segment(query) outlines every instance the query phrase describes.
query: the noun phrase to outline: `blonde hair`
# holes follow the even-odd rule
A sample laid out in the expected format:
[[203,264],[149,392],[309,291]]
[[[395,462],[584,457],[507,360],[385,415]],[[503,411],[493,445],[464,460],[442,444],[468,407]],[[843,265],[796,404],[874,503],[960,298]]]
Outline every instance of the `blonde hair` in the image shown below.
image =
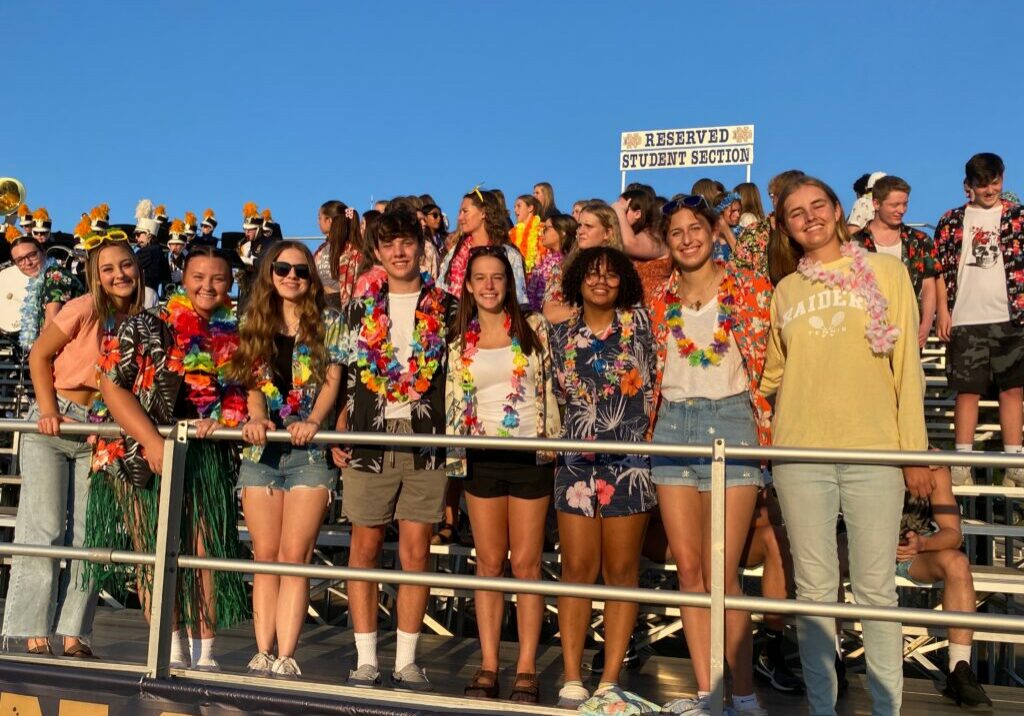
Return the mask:
[[587,213],[591,214],[597,218],[604,229],[610,233],[609,237],[602,245],[624,251],[624,245],[616,213],[608,204],[601,202],[589,202],[581,209],[581,213]]
[[105,241],[88,253],[86,265],[86,280],[97,314],[101,321],[113,315],[118,311],[113,299],[103,288],[99,276],[99,263],[101,254],[108,249],[119,248],[129,257],[136,271],[136,283],[133,295],[125,312],[129,315],[135,315],[142,311],[144,302],[143,272],[134,252],[126,241],[118,242]]
[[274,336],[285,327],[282,315],[282,301],[274,287],[272,275],[273,265],[285,250],[294,249],[301,252],[310,271],[309,288],[300,305],[300,319],[295,339],[309,347],[313,380],[322,385],[326,373],[327,355],[325,344],[325,328],[322,316],[326,304],[322,282],[315,268],[313,256],[305,244],[295,241],[283,240],[273,244],[261,260],[244,319],[239,328],[239,346],[233,355],[228,371],[230,377],[250,390],[256,387],[258,376],[255,367],[273,363],[277,356]]

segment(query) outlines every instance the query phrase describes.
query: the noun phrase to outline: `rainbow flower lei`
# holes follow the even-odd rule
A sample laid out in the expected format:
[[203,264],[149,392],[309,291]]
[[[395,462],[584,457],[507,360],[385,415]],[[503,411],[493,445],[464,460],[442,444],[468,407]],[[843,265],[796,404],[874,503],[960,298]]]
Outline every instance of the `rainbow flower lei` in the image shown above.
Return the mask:
[[708,368],[719,365],[730,347],[730,334],[736,322],[735,315],[735,297],[730,294],[718,298],[718,317],[712,340],[708,346],[698,349],[694,341],[685,335],[681,300],[670,288],[665,295],[666,309],[665,317],[666,323],[675,341],[680,356],[692,367]]
[[865,308],[868,318],[865,334],[872,352],[879,355],[891,353],[900,334],[900,329],[889,324],[886,314],[888,302],[879,288],[875,274],[868,263],[866,250],[854,242],[846,242],[841,247],[842,256],[852,258],[851,271],[845,274],[842,270],[826,270],[819,261],[814,261],[803,258],[798,265],[798,272],[811,282],[824,283],[826,287],[850,292],[861,297],[865,303]]
[[443,336],[444,292],[437,288],[428,273],[421,273],[421,279],[426,289],[415,312],[416,320],[412,337],[411,353],[405,369],[398,361],[390,336],[390,321],[383,296],[384,284],[372,288],[371,292],[359,300],[363,303],[364,313],[357,341],[357,365],[360,370],[360,380],[370,391],[383,396],[390,402],[402,403],[418,399],[429,389],[433,377],[440,365],[441,357],[446,348]]
[[585,402],[590,402],[596,397],[612,398],[618,388],[625,395],[630,396],[635,395],[641,386],[641,378],[636,367],[629,368],[630,361],[629,344],[633,335],[633,310],[625,310],[618,313],[620,328],[616,357],[610,362],[598,357],[593,364],[594,368],[604,379],[603,385],[599,386],[599,395],[595,396],[583,383],[576,366],[578,348],[590,347],[596,354],[603,347],[604,341],[594,336],[587,338],[580,334],[577,322],[582,322],[582,317],[573,320],[564,350],[564,382],[567,394]]
[[208,321],[198,314],[182,289],[171,296],[161,314],[161,318],[171,329],[174,343],[169,350],[166,367],[183,376],[187,393],[186,398],[196,409],[201,418],[216,419],[228,426],[236,426],[247,418],[246,392],[238,385],[229,383],[226,372],[228,364],[239,343],[236,317],[229,304],[218,307]]
[[293,415],[302,418],[309,415],[312,409],[313,398],[304,391],[312,376],[310,348],[304,344],[298,344],[295,349],[294,364],[291,379],[292,387],[285,398],[272,380],[268,379],[261,381],[259,388],[265,397],[268,411],[277,413],[283,422]]
[[527,274],[531,273],[544,252],[540,239],[540,229],[541,221],[538,216],[533,216],[526,222],[517,223],[510,231],[510,237],[513,244],[524,257],[524,267]]
[[[480,335],[480,322],[475,316],[470,322],[464,337],[464,346],[461,356],[462,368],[460,378],[464,402],[463,421],[469,435],[484,435],[483,427],[477,415],[476,390],[470,367],[477,352]],[[511,391],[506,399],[502,424],[498,429],[498,437],[510,437],[520,424],[518,406],[525,401],[525,378],[528,361],[522,350],[518,337],[512,336],[511,350],[513,370],[511,380]],[[510,331],[511,323],[510,318],[506,313],[505,320],[505,330]]]

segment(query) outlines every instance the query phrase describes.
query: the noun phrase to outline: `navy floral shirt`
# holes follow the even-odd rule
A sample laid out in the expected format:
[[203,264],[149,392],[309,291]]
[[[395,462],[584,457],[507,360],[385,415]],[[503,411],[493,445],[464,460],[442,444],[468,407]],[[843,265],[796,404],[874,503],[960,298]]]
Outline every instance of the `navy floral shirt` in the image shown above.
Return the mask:
[[[905,224],[900,224],[900,241],[902,248],[901,258],[908,270],[916,295],[920,297],[924,279],[938,276],[938,258],[936,248],[932,238],[922,231],[910,227]],[[869,227],[865,227],[853,235],[853,239],[863,245],[868,251],[877,252],[875,242]]]
[[[1024,327],[1024,206],[1004,200],[1002,204],[999,238],[1007,285],[1008,305],[1011,323]],[[956,299],[958,274],[963,241],[965,205],[947,212],[939,221],[934,235],[940,273],[946,284],[949,310],[952,311]]]
[[[653,416],[656,355],[649,316],[644,309],[618,311],[607,335],[596,337],[579,315],[553,327],[551,342],[552,357],[558,382],[556,389],[564,401],[563,437],[573,440],[607,440],[625,442],[644,442]],[[592,517],[614,501],[620,504],[615,514],[646,512],[657,504],[648,455],[618,455],[594,453],[564,452],[559,456],[555,471],[555,498],[558,509]],[[625,499],[629,504],[625,513],[620,506]],[[625,330],[626,340],[619,341]]]

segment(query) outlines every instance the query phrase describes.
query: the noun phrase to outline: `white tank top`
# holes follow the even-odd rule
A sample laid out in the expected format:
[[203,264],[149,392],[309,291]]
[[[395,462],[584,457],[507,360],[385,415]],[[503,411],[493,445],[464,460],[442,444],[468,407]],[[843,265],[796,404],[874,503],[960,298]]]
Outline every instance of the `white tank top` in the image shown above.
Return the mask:
[[[487,436],[497,436],[505,415],[504,410],[509,395],[512,391],[511,378],[513,369],[511,345],[503,348],[489,349],[479,349],[473,359],[470,368],[476,391],[477,415]],[[518,430],[511,431],[511,436],[537,437],[537,415],[535,395],[536,376],[532,364],[527,364],[524,381],[524,401],[517,406],[520,422]]]

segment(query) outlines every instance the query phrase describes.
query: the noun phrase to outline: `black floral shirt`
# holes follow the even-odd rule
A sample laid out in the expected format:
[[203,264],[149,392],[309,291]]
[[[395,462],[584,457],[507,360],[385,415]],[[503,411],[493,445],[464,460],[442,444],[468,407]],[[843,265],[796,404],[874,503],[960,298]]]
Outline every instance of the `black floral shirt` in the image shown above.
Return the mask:
[[[938,257],[934,241],[925,233],[901,223],[899,236],[902,249],[901,258],[908,270],[916,295],[920,297],[924,279],[938,276]],[[878,252],[870,227],[866,226],[851,237],[869,251]]]
[[[1024,326],[1024,206],[1003,200],[1000,224],[999,240],[1006,278],[1009,314],[1011,322],[1019,326]],[[956,299],[958,274],[963,243],[965,205],[947,212],[939,221],[934,235],[940,274],[945,281],[948,298],[948,306],[951,313]]]

